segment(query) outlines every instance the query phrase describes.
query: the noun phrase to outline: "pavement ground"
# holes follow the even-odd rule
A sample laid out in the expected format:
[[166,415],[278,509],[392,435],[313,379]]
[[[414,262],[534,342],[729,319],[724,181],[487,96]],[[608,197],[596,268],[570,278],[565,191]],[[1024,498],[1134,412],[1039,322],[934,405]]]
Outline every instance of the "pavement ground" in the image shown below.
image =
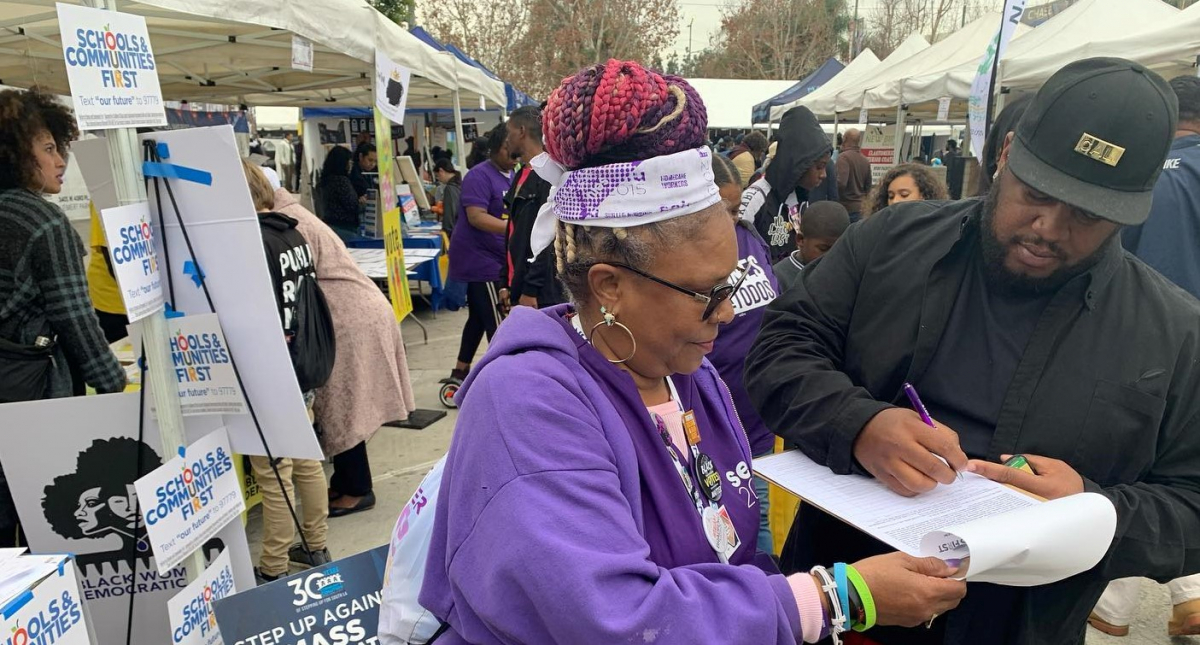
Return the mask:
[[[402,330],[417,405],[419,409],[446,410],[449,415],[421,431],[386,427],[381,428],[368,443],[377,505],[373,510],[329,520],[328,545],[334,560],[386,544],[398,514],[426,473],[448,448],[457,413],[442,406],[439,397],[440,380],[448,375],[455,362],[462,327],[466,319],[466,311],[433,313],[422,304],[418,304],[416,314],[428,329],[429,340],[426,344],[420,328],[409,318],[403,323]],[[1143,583],[1141,605],[1128,637],[1115,638],[1088,627],[1087,645],[1200,645],[1200,637],[1168,638],[1165,627],[1170,614],[1170,601],[1165,587],[1147,580]],[[253,560],[257,562],[261,538],[261,512],[256,506],[249,515],[247,527]],[[481,357],[487,341],[477,355]]]

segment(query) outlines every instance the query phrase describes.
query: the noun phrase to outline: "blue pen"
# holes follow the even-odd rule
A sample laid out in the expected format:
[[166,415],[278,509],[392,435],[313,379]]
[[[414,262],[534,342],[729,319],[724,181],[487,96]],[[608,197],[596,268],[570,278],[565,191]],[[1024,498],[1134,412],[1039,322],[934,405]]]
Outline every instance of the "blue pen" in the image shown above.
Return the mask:
[[[909,383],[903,383],[903,389],[911,404],[915,411],[917,411],[923,422],[931,428],[936,428],[936,425],[932,419],[914,387]],[[957,478],[961,480],[962,476],[961,472],[956,471]]]

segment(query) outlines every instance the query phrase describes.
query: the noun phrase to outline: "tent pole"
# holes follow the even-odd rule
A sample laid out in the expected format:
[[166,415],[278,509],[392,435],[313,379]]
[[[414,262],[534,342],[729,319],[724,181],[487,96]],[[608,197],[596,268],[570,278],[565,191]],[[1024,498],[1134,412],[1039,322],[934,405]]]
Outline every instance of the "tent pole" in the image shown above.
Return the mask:
[[836,138],[839,131],[839,127],[840,121],[839,119],[840,115],[835,111],[833,125],[834,123],[834,139],[836,142]]
[[[140,385],[144,388],[149,387],[154,403],[160,443],[160,453],[165,461],[173,457],[178,448],[186,445],[184,427],[173,369],[168,350],[168,333],[164,311],[160,310],[134,323],[141,326],[146,369],[143,373],[147,381]],[[106,135],[118,201],[121,206],[148,202],[144,178],[141,171],[142,149],[135,128],[107,130]],[[185,559],[187,582],[195,581],[204,569],[204,561],[199,549]],[[115,11],[116,0],[90,0],[95,8]],[[159,228],[154,234],[163,236],[165,228]],[[171,267],[164,267],[163,272],[170,271]],[[137,479],[145,474],[138,472]]]
[[455,133],[457,144],[455,154],[456,161],[455,162],[456,167],[465,170],[465,150],[466,142],[464,136],[460,92],[457,88],[453,90],[453,110]]
[[893,163],[898,165],[900,162],[905,131],[905,114],[904,107],[902,104],[897,106],[896,125],[894,144]]

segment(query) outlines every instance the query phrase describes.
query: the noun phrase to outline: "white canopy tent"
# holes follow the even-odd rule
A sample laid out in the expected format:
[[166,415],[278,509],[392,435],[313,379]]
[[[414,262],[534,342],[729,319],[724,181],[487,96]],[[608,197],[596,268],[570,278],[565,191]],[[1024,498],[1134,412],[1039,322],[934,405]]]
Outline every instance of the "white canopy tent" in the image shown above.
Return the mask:
[[887,57],[862,75],[852,78],[844,78],[845,71],[825,86],[800,100],[797,104],[806,106],[818,116],[827,116],[834,115],[848,108],[839,108],[842,94],[853,95],[860,98],[865,89],[873,86],[873,79],[886,78],[887,71],[895,68],[906,60],[929,47],[927,40],[917,32],[907,38]]
[[773,97],[795,85],[796,80],[750,80],[691,78],[686,80],[697,90],[705,104],[708,116],[708,128],[713,129],[751,129],[753,125],[751,115],[753,106]]
[[[1081,0],[1034,29],[1018,29],[1000,62],[998,86],[1034,90],[1056,71],[1070,62],[1092,56],[1087,50],[1092,42],[1103,42],[1127,33],[1141,31],[1158,25],[1175,23],[1180,11],[1159,0]],[[912,108],[921,103],[935,101],[942,95],[964,100],[970,95],[971,84],[976,76],[979,56],[949,69],[906,80],[903,89],[904,101]],[[960,117],[965,111],[965,102],[962,110],[951,110]],[[1030,68],[1030,60],[1042,62]],[[1013,70],[1017,70],[1021,76],[1014,78]]]
[[[447,53],[435,51],[370,7],[364,0],[314,0],[303,3],[281,3],[264,0],[218,0],[202,3],[186,0],[144,0],[120,4],[119,11],[146,17],[165,99],[267,105],[330,104],[369,105],[376,43],[392,58],[414,70],[409,102],[413,107],[452,108],[455,89],[469,106],[481,97],[499,106],[505,103],[504,85]],[[21,87],[40,86],[55,93],[69,94],[53,0],[0,0],[0,83]],[[314,42],[314,69],[312,73],[290,69],[293,33]]]
[[[1136,61],[1160,73],[1166,78],[1195,73],[1194,67],[1200,54],[1200,3],[1180,11],[1158,0],[1083,0],[1037,28],[1029,37],[1042,36],[1036,46],[1016,48],[1017,40],[1000,65],[1000,83],[1005,87],[1031,90],[1041,86],[1052,74],[1071,61],[1098,56],[1116,56]],[[1061,21],[1054,31],[1046,30]]]
[[[867,81],[867,88],[857,100],[853,93],[841,93],[838,102],[839,111],[857,110],[863,107],[870,109],[889,109],[906,104],[913,108],[923,101],[935,101],[942,96],[951,96],[941,81],[945,72],[961,65],[977,65],[1000,25],[1000,12],[986,14],[956,32]],[[915,81],[923,76],[926,80],[922,82]],[[936,103],[931,110],[936,114]]]
[[777,122],[786,112],[823,92],[831,92],[835,95],[837,91],[851,86],[860,79],[867,77],[881,62],[872,50],[868,48],[862,52],[839,73],[821,87],[802,98],[787,104],[773,107],[770,113],[770,122]]

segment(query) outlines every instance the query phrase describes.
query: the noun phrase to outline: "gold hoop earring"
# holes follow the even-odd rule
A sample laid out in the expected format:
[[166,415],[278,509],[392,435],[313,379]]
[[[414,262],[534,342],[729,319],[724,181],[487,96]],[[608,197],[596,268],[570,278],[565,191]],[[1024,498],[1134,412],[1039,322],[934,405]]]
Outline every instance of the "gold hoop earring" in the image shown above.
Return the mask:
[[603,317],[602,321],[593,326],[589,335],[589,343],[599,351],[595,344],[594,339],[596,330],[602,326],[608,328],[617,327],[624,331],[629,337],[632,345],[632,349],[629,355],[623,359],[619,360],[607,359],[611,364],[622,364],[633,358],[637,349],[636,339],[628,327],[616,320],[616,316],[608,311],[606,307],[602,306],[601,311]]

